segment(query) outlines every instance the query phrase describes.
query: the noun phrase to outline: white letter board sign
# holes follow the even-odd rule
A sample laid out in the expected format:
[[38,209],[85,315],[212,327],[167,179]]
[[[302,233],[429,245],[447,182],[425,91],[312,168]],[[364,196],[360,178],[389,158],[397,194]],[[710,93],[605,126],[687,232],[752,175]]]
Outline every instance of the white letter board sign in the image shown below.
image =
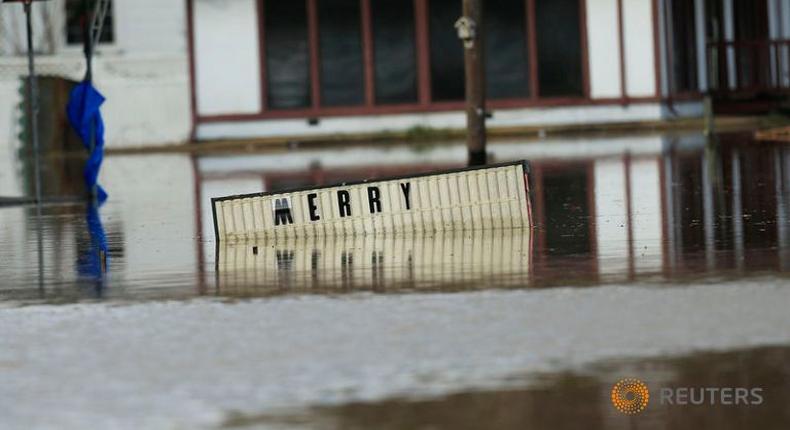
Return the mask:
[[230,241],[325,236],[342,236],[392,233],[523,228],[532,226],[526,161],[507,163],[394,178],[388,178],[289,191],[229,196],[211,199],[217,241]]

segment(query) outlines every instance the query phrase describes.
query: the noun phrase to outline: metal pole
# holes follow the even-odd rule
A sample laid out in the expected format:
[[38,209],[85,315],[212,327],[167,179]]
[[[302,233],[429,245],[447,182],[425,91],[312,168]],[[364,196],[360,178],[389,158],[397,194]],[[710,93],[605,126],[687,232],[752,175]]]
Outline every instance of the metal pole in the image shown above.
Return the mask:
[[38,128],[38,93],[34,59],[33,35],[32,30],[31,4],[32,0],[26,0],[23,4],[26,22],[28,57],[28,100],[30,119],[30,136],[34,157],[34,176],[36,199],[36,225],[37,239],[38,277],[39,291],[43,294],[44,283],[43,236],[41,219],[42,215],[42,196]]
[[[83,29],[84,47],[84,53],[86,60],[86,74],[84,78],[85,81],[91,83],[93,74],[92,73],[93,41],[93,16],[91,16],[87,26]],[[95,124],[92,119],[90,124],[89,151],[89,156],[92,154],[95,147]],[[90,197],[93,205],[97,205],[97,191],[94,185],[89,191]],[[83,0],[83,10],[87,16],[89,8],[89,0]]]
[[38,93],[36,76],[34,60],[31,4],[30,0],[23,3],[26,18],[28,57],[28,98],[30,118],[30,133],[34,159],[35,190],[37,203],[40,213],[41,195],[41,185],[39,153],[38,118]]
[[[92,61],[95,48],[100,39],[104,21],[109,5],[109,1],[96,0],[93,9],[88,25],[84,29],[84,52],[86,60],[86,74],[84,80],[89,83],[92,83],[93,73],[92,67],[93,65]],[[97,125],[95,119],[90,122],[89,154],[93,154],[96,143],[96,138],[95,133]],[[94,184],[89,191],[91,200],[94,205],[98,205],[98,187]],[[83,7],[86,14],[91,10],[89,0],[83,0]]]
[[486,115],[485,102],[484,38],[484,27],[482,5],[481,0],[463,0],[463,14],[471,26],[470,39],[464,39],[465,84],[467,131],[468,162],[469,166],[483,165],[487,163],[486,148],[486,132],[485,119]]

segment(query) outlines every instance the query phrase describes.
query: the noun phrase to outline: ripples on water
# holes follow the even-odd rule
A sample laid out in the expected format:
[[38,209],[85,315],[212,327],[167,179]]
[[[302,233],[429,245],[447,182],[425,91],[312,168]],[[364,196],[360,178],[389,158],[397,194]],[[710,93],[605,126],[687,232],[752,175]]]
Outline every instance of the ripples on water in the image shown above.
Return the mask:
[[[786,428],[789,422],[782,408],[790,397],[787,347],[732,350],[773,343],[787,345],[783,304],[790,267],[790,146],[752,142],[742,136],[725,136],[709,143],[701,136],[637,136],[594,139],[553,139],[532,143],[500,141],[489,145],[495,161],[530,159],[534,229],[301,239],[271,242],[214,243],[210,197],[300,187],[461,167],[467,154],[461,143],[416,150],[404,145],[219,156],[168,155],[108,156],[101,177],[111,199],[96,212],[71,197],[82,193],[79,160],[47,157],[45,193],[56,201],[45,206],[40,220],[32,206],[0,206],[0,305],[10,334],[0,338],[1,397],[13,400],[12,423],[70,422],[75,429],[97,424],[96,418],[115,423],[195,423],[194,404],[203,415],[218,414],[226,426],[354,428],[579,428],[643,428]],[[667,408],[653,405],[638,421],[615,413],[608,401],[611,382],[626,376],[639,376],[652,387],[665,385],[764,386],[770,401],[758,408]],[[30,196],[30,163],[0,158],[0,196]],[[395,295],[400,293],[605,286],[601,288],[506,293]],[[135,306],[18,307],[22,304],[83,302],[147,302]],[[211,301],[172,304],[147,301],[219,296],[222,301],[245,300],[234,307]],[[321,402],[371,392],[385,395],[385,400],[366,398],[332,406]],[[459,382],[465,377],[492,382],[491,390],[473,390]],[[299,410],[295,413],[254,413],[280,403]],[[362,292],[364,300],[326,300],[323,296]],[[249,298],[311,294],[296,299],[245,301]],[[426,398],[414,394],[439,387],[442,395]],[[691,284],[678,290],[633,287]],[[695,348],[718,348],[730,352],[694,354]],[[553,367],[564,370],[542,375],[538,370]],[[53,385],[70,391],[68,397],[52,389]],[[525,373],[498,380],[515,369]],[[53,406],[41,415],[40,402]]]
[[[123,299],[182,298],[205,295],[260,296],[293,292],[451,290],[486,288],[520,288],[700,278],[717,279],[769,274],[785,277],[790,266],[790,150],[785,146],[747,141],[737,136],[722,137],[718,145],[710,145],[700,136],[645,136],[591,140],[562,140],[525,144],[502,142],[490,145],[496,161],[530,158],[533,205],[537,227],[531,231],[408,236],[404,238],[326,238],[319,241],[258,243],[263,252],[253,259],[251,245],[215,246],[209,197],[234,193],[285,189],[460,166],[463,162],[463,146],[451,145],[416,152],[405,146],[340,150],[299,150],[267,155],[221,156],[159,155],[107,157],[102,179],[112,196],[108,203],[94,214],[80,204],[59,203],[45,206],[41,223],[43,235],[43,260],[38,261],[35,210],[30,206],[0,208],[1,300],[29,302],[53,302],[103,298]],[[70,159],[52,159],[44,189],[50,195],[63,200],[80,192],[80,175]],[[22,163],[16,184],[4,184],[3,194],[29,194],[32,185],[23,179],[31,166]],[[97,244],[104,239],[109,247],[106,273],[102,272]]]

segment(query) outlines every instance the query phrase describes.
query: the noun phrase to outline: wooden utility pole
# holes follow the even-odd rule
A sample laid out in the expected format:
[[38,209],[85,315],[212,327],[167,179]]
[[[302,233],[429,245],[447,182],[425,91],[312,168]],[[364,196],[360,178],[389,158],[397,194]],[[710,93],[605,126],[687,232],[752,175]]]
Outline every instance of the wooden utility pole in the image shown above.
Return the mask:
[[482,0],[463,0],[463,15],[455,24],[458,34],[464,45],[465,75],[465,86],[467,129],[468,164],[472,166],[483,165],[487,163],[486,148],[486,131],[485,120],[486,116],[485,99],[484,36],[484,18],[482,8]]

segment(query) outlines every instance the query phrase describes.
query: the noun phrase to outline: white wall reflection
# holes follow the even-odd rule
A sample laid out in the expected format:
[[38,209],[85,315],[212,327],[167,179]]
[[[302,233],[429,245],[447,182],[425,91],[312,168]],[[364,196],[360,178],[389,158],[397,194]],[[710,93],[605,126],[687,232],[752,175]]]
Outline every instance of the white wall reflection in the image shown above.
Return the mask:
[[[491,144],[492,161],[530,159],[533,212],[536,221],[528,273],[531,286],[569,285],[692,276],[722,276],[790,270],[790,147],[770,144],[748,145],[739,137],[725,138],[717,145],[707,145],[702,136],[639,136],[601,139],[555,138],[531,142],[497,141]],[[336,183],[350,180],[402,175],[464,166],[465,147],[460,143],[434,146],[404,145],[334,149],[290,150],[276,153],[233,156],[194,156],[186,154],[107,157],[100,180],[111,196],[99,212],[110,245],[109,286],[116,294],[125,294],[120,286],[157,289],[178,288],[189,294],[211,292],[216,259],[210,197]],[[46,206],[42,220],[44,280],[49,292],[69,290],[80,277],[79,269],[90,249],[85,206],[73,203]],[[35,210],[30,207],[0,207],[0,291],[38,285]],[[48,167],[51,190],[77,190],[82,177],[66,164]],[[25,191],[26,172],[13,157],[0,157],[4,170],[2,189]],[[62,159],[48,158],[47,163],[67,163]]]
[[243,294],[247,292],[259,294],[267,289],[310,290],[364,289],[383,290],[446,288],[484,288],[527,285],[529,276],[532,240],[530,229],[500,229],[496,230],[465,232],[446,232],[388,235],[307,237],[296,239],[261,241],[222,242],[218,247],[217,270],[218,289],[221,294]]
[[[573,283],[576,278],[603,281],[632,280],[639,277],[667,276],[740,268],[744,270],[760,266],[786,270],[788,263],[787,251],[753,257],[755,264],[736,264],[749,256],[749,249],[788,249],[787,204],[788,148],[763,149],[750,147],[739,149],[743,138],[729,137],[719,144],[708,145],[701,134],[584,138],[551,138],[535,141],[498,140],[490,144],[492,159],[498,161],[529,159],[533,167],[532,181],[535,218],[539,226],[535,233],[533,276],[545,281],[555,279]],[[463,166],[465,159],[463,144],[421,147],[405,145],[318,150],[295,150],[269,155],[201,158],[198,162],[199,175],[218,195],[257,190],[278,190],[357,179],[399,175],[431,169]],[[745,217],[757,211],[775,219],[776,227],[768,235],[744,227]],[[210,209],[207,203],[203,211],[203,237],[213,238]],[[770,181],[770,189],[758,195],[743,188]],[[571,219],[579,221],[555,231],[551,228]],[[213,246],[206,242],[204,255],[212,256]],[[733,210],[741,210],[741,221],[733,221]],[[211,193],[206,185],[202,193],[205,202]],[[558,222],[568,211],[574,211],[571,218]],[[741,161],[733,166],[733,157],[740,157]]]

